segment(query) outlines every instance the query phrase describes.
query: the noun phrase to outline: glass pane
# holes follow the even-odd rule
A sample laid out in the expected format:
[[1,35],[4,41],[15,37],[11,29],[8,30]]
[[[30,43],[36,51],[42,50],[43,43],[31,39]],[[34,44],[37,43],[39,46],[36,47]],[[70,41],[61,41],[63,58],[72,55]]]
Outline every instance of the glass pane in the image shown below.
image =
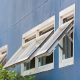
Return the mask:
[[24,70],[29,70],[30,68],[30,63],[26,63],[25,61],[24,66]]
[[42,66],[53,62],[53,52],[52,54],[48,56],[44,56],[38,59],[38,66]]
[[52,54],[46,57],[46,64],[52,63],[53,61],[53,52]]
[[42,56],[44,57],[40,57],[38,60],[38,66],[42,66],[46,64],[46,56]]
[[30,62],[30,69],[33,68],[35,68],[35,58],[33,58]]
[[35,58],[34,58],[29,62],[25,62],[24,65],[24,70],[28,70],[34,68],[35,68]]

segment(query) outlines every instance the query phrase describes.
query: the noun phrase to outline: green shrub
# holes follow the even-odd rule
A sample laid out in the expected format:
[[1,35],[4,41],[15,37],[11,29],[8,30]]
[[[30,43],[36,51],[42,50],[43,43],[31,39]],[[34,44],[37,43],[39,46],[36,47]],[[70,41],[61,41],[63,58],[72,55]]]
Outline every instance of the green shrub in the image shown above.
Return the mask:
[[19,74],[18,74],[14,71],[7,70],[3,68],[3,67],[0,63],[0,80],[35,80],[35,76],[26,76],[24,77]]

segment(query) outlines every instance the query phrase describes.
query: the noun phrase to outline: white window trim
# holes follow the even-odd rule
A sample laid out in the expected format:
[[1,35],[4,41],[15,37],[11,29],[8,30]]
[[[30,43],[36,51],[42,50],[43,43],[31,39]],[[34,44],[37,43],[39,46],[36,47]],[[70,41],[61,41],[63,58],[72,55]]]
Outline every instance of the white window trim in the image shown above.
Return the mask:
[[[30,30],[22,35],[22,46],[24,47],[30,44],[28,43],[29,42],[25,43],[25,38],[31,36],[33,34],[34,35],[35,33],[37,39],[39,36],[39,31],[40,31],[46,28],[47,27],[51,26],[49,25],[54,25],[54,32],[55,30],[55,16],[53,16],[51,17],[47,20],[35,27]],[[35,40],[34,38],[33,40]],[[32,41],[32,40],[31,39],[31,41]]]
[[[73,35],[73,57],[66,59],[62,59],[62,54],[60,52],[60,47],[59,50],[59,68],[65,67],[70,65],[74,64],[74,32]],[[72,11],[73,11],[72,14],[74,14],[74,22],[75,20],[75,4],[72,5],[67,8],[63,10],[59,13],[59,26],[63,24],[62,21],[61,17],[66,14]],[[71,15],[71,14],[70,13],[70,15]],[[68,16],[69,16],[69,15],[68,14]]]
[[29,70],[24,71],[24,64],[22,62],[21,67],[21,75],[23,76],[30,75],[42,72],[47,71],[54,69],[54,52],[53,54],[53,62],[52,63],[41,66],[38,66],[38,58],[42,56],[45,56],[45,54],[35,57],[35,68],[33,68]]

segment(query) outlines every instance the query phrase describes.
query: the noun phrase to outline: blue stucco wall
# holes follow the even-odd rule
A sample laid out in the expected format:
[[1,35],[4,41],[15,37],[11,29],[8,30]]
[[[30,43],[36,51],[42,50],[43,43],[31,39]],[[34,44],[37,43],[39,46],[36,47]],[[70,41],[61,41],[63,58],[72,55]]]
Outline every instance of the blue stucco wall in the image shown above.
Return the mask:
[[[74,65],[68,66],[69,67],[59,68],[59,63],[58,58],[59,60],[58,48],[56,48],[54,56],[55,67],[54,69],[50,71],[37,74],[36,77],[37,80],[79,80],[80,78],[80,56],[79,52],[80,48],[79,46],[80,46],[80,15],[80,0],[0,0],[0,46],[2,46],[6,44],[8,44],[8,49],[9,47],[8,54],[7,58],[9,59],[16,51],[20,46],[21,45],[22,35],[24,33],[33,27],[39,24],[50,17],[51,16],[55,15],[55,18],[56,22],[55,20],[56,24],[55,22],[56,29],[58,28],[59,24],[59,11],[65,8],[74,3],[75,3],[76,7],[75,12],[75,26],[74,33],[75,37],[74,42],[74,57],[75,57],[74,61]],[[20,71],[20,68],[16,68],[17,71]],[[20,67],[19,65],[18,67]]]

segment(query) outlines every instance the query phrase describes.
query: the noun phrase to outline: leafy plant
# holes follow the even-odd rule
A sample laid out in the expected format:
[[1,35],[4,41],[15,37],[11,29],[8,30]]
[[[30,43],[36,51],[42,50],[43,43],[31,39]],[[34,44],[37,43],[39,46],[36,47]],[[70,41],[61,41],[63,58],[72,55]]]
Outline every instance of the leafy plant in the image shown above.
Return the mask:
[[14,80],[17,75],[17,73],[13,71],[9,71],[3,68],[3,67],[0,63],[0,80]]
[[7,70],[3,68],[3,67],[0,63],[0,80],[35,80],[35,76],[26,76],[24,77],[19,74],[18,74],[14,71]]

